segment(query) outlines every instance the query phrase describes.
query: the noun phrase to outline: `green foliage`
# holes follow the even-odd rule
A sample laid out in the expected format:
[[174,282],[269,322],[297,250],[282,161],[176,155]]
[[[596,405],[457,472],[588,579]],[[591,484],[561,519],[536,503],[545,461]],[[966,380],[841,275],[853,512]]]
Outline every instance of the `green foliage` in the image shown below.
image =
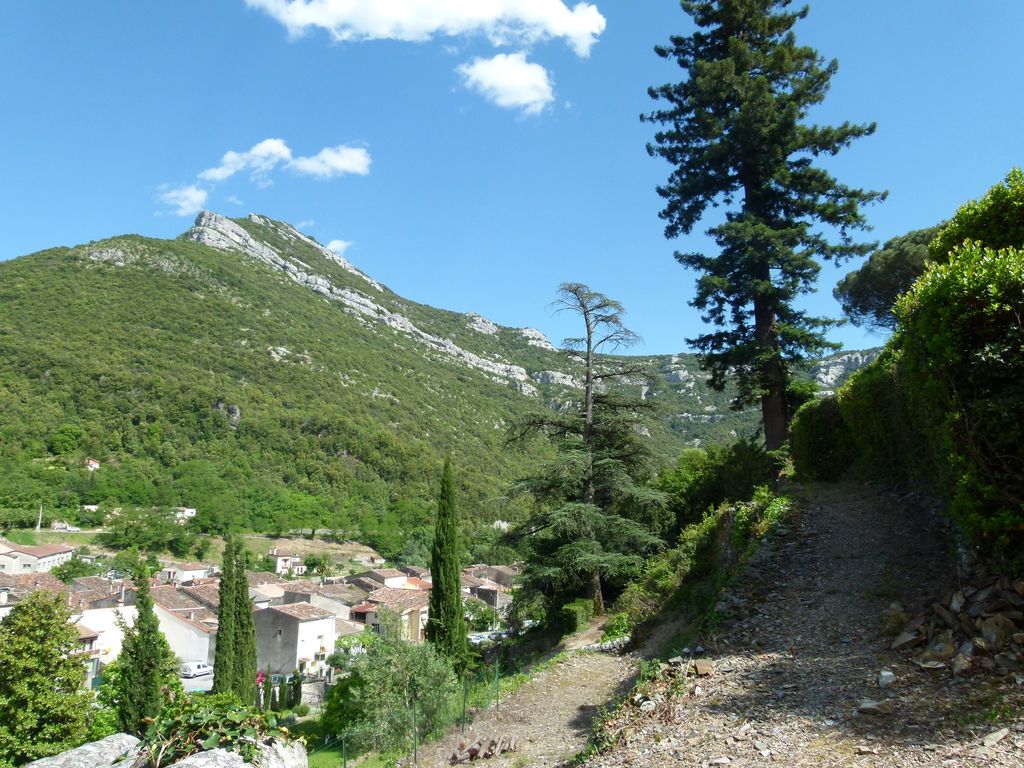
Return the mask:
[[212,688],[213,693],[228,693],[234,691],[235,660],[235,651],[238,602],[236,595],[237,584],[234,574],[236,559],[236,540],[229,537],[225,542],[218,594],[218,629],[213,668],[214,676]]
[[469,662],[469,656],[461,588],[460,540],[451,461],[446,458],[442,472],[438,500],[436,528],[433,543],[431,562],[432,587],[430,593],[429,619],[426,629],[427,639],[437,648],[438,652],[447,657],[458,675],[463,674]]
[[196,536],[185,526],[178,524],[173,511],[165,507],[156,508],[128,508],[108,515],[104,524],[104,530],[97,534],[97,542],[106,547],[118,551],[134,548],[141,551],[154,552],[167,551],[178,557],[184,557],[192,551],[196,544]]
[[712,446],[707,449],[688,449],[681,454],[674,470],[663,472],[658,481],[660,489],[666,494],[675,523],[674,530],[678,531],[703,519],[707,511],[729,500],[748,501],[757,487],[769,481],[772,475],[772,462],[767,453],[752,440],[740,440],[728,446]]
[[619,590],[641,568],[644,556],[662,545],[657,533],[663,527],[665,496],[648,484],[651,477],[650,450],[640,437],[651,404],[607,386],[626,377],[646,375],[643,366],[622,367],[597,360],[598,353],[635,343],[637,336],[623,325],[623,305],[578,283],[565,283],[559,289],[556,307],[578,315],[585,332],[581,338],[564,340],[584,386],[583,399],[558,414],[540,414],[520,420],[510,432],[509,443],[525,446],[543,437],[556,451],[556,456],[531,477],[519,482],[518,491],[531,493],[535,504],[527,521],[514,532],[515,539],[524,542],[526,567],[521,582],[522,596],[539,595],[553,606],[587,593],[593,601],[597,612],[603,612],[605,589]]
[[826,397],[805,403],[795,414],[790,430],[790,452],[798,475],[803,479],[837,482],[853,460],[852,437],[846,427],[837,397]]
[[66,584],[70,584],[74,578],[97,575],[105,570],[104,566],[97,562],[89,563],[74,556],[72,559],[58,565],[51,570],[51,574]]
[[872,253],[864,265],[844,276],[833,291],[833,295],[840,303],[844,312],[854,325],[865,325],[889,329],[895,328],[896,320],[892,310],[899,295],[905,293],[924,272],[931,260],[929,246],[940,230],[939,226],[909,232],[887,241],[882,248]]
[[416,706],[416,724],[421,740],[446,726],[455,701],[456,678],[450,665],[432,643],[412,644],[402,639],[400,622],[396,616],[383,612],[381,616],[381,637],[356,660],[352,674],[332,690],[326,705],[324,724],[329,733],[347,736],[356,749],[386,752],[405,749],[409,745],[413,722],[413,707]]
[[17,604],[0,625],[0,765],[5,761],[15,765],[59,753],[79,745],[86,737],[88,702],[89,698],[83,687],[85,672],[82,659],[75,655],[79,645],[75,628],[69,621],[70,610],[62,596],[36,591]]
[[234,582],[231,593],[235,601],[233,655],[232,689],[241,702],[253,703],[256,699],[257,656],[253,609],[245,573],[247,558],[245,547],[236,541],[233,547],[234,562],[232,566],[231,577]]
[[628,636],[632,628],[632,624],[629,614],[623,610],[611,616],[605,626],[602,636],[602,641],[610,641],[619,639]]
[[[906,384],[916,397],[929,401],[942,418],[932,424],[953,447],[948,460],[955,469],[956,484],[951,497],[951,511],[970,537],[991,554],[1020,559],[1024,550],[1024,426],[1020,418],[1024,386],[1024,250],[1008,249],[997,251],[972,243],[952,251],[949,263],[933,267],[896,306],[900,324],[895,343],[901,348]],[[1024,189],[1024,179],[1015,179],[1015,188]]]
[[464,606],[467,626],[470,631],[479,632],[491,629],[499,625],[500,617],[496,610],[481,600],[471,597],[464,600]]
[[101,702],[116,709],[120,728],[127,733],[141,735],[146,731],[148,721],[160,713],[176,689],[180,692],[177,660],[161,630],[154,609],[147,572],[143,569],[135,580],[136,594],[136,619],[131,627],[122,623],[123,638],[121,652],[114,664],[108,666],[103,685],[107,688]]
[[289,689],[289,707],[294,710],[302,704],[302,694],[303,676],[296,668],[293,673],[291,681],[288,685]]
[[[180,240],[167,241],[127,236],[0,262],[0,527],[31,527],[42,501],[46,513],[94,525],[100,521],[80,507],[97,503],[104,511],[196,506],[200,516],[176,529],[145,513],[116,531],[111,548],[130,545],[185,557],[190,533],[223,533],[240,529],[275,533],[326,526],[334,535],[371,542],[387,557],[427,564],[429,535],[405,552],[410,532],[431,530],[437,474],[445,455],[457,455],[464,466],[457,481],[469,534],[498,518],[517,522],[525,516],[525,504],[493,492],[511,479],[530,473],[546,452],[542,446],[525,453],[503,451],[501,429],[546,401],[561,403],[575,396],[559,384],[537,384],[540,397],[530,397],[382,325],[364,324],[341,307],[244,255]],[[377,288],[299,240],[287,241],[276,226],[239,221],[257,240],[276,243],[339,287],[357,290],[428,331],[488,359],[504,359],[534,373],[564,368],[562,354],[529,345],[517,329],[503,328],[493,337],[470,330],[465,315],[419,305]],[[728,414],[724,422],[711,425],[669,417],[650,421],[651,447],[659,457],[674,456],[685,441],[754,429],[750,415]],[[695,413],[707,403],[724,407],[727,399],[698,385],[694,392],[667,387],[660,393],[669,414]],[[117,267],[92,256],[117,251],[129,259]],[[87,454],[103,461],[99,470],[89,473],[81,464]],[[682,355],[672,365],[697,370],[694,356]],[[668,375],[669,356],[645,359]],[[270,352],[284,348],[293,354],[278,360]],[[51,447],[56,434],[74,439]]]
[[560,612],[563,626],[568,633],[575,633],[585,630],[594,614],[594,605],[591,599],[581,598],[572,601],[562,606]]
[[268,739],[288,740],[290,736],[286,729],[277,728],[275,720],[241,704],[233,694],[223,693],[184,698],[164,710],[150,727],[144,739],[145,768],[163,768],[195,753],[220,748],[237,753],[249,763],[256,756],[259,744]]
[[[683,0],[682,7],[699,29],[688,36],[672,36],[669,45],[656,47],[657,55],[676,62],[687,75],[683,81],[649,88],[650,97],[668,104],[642,118],[662,126],[647,152],[666,159],[674,166],[667,183],[657,189],[667,205],[661,212],[669,239],[690,233],[710,206],[729,205],[724,222],[707,230],[721,250],[718,256],[677,252],[676,260],[700,273],[694,305],[719,329],[688,341],[700,351],[713,388],[722,389],[729,378],[737,380],[736,407],[760,402],[767,446],[778,450],[785,438],[787,416],[784,396],[789,368],[829,347],[823,333],[833,322],[809,316],[794,304],[799,295],[812,292],[820,267],[814,257],[835,261],[867,253],[871,246],[854,243],[849,231],[867,227],[860,207],[885,195],[844,186],[813,160],[819,156],[836,154],[856,139],[873,133],[874,125],[819,126],[806,123],[808,111],[823,101],[838,62],[825,62],[813,48],[798,46],[792,27],[807,14],[807,7],[787,13],[788,0]],[[823,225],[838,232],[838,242],[831,242],[820,232]]]
[[942,227],[930,245],[932,256],[938,263],[947,261],[953,249],[969,240],[992,249],[1015,248],[1024,250],[1024,172],[1019,168],[1013,168],[1002,183],[995,185],[981,198],[964,204],[947,224]]

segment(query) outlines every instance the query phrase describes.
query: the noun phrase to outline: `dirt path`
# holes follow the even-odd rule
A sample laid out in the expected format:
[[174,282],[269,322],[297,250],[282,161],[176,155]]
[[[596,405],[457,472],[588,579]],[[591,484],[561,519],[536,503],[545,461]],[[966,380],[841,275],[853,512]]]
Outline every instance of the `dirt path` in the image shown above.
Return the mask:
[[[805,492],[797,519],[764,546],[719,605],[723,617],[713,636],[703,641],[714,670],[709,678],[678,677],[654,686],[644,710],[630,704],[614,721],[621,738],[609,753],[589,760],[591,768],[638,766],[782,765],[789,766],[1024,766],[1024,691],[1014,679],[991,676],[953,678],[948,671],[926,671],[913,664],[910,656],[892,652],[881,630],[881,612],[895,599],[907,606],[925,606],[952,586],[955,570],[947,561],[945,540],[923,510],[868,486],[821,486]],[[894,671],[897,682],[883,691],[876,682],[883,667]],[[885,714],[868,714],[857,711],[866,697],[878,701]],[[993,746],[985,746],[982,739],[1005,726],[1009,731]]]
[[592,722],[599,709],[630,688],[635,678],[636,662],[634,658],[578,650],[601,639],[601,627],[594,623],[587,631],[567,637],[555,651],[570,651],[565,659],[544,670],[501,703],[500,708],[479,714],[463,735],[455,727],[444,740],[421,748],[419,766],[423,768],[439,768],[450,765],[450,757],[462,739],[469,743],[482,736],[514,736],[520,746],[516,751],[478,763],[489,768],[560,766],[586,746],[592,732]]

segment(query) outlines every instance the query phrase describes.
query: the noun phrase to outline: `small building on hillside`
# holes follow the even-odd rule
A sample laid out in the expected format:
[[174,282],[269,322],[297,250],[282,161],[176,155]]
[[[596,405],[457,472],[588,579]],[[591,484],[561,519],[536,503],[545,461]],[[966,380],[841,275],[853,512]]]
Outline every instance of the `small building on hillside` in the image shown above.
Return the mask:
[[0,539],[0,573],[13,576],[36,573],[45,573],[57,566],[70,561],[73,557],[73,548],[65,545],[54,544],[34,546],[15,545]]
[[368,594],[366,601],[351,608],[351,618],[372,627],[375,631],[380,632],[380,622],[379,613],[384,609],[400,617],[402,629],[402,637],[412,642],[422,642],[425,638],[425,629],[429,616],[429,592],[417,589],[405,589],[383,587]]
[[198,579],[205,579],[210,577],[215,570],[211,567],[200,563],[190,562],[188,563],[173,563],[163,568],[159,574],[160,581],[171,584],[188,584]]
[[269,607],[254,614],[257,650],[257,665],[259,670],[273,674],[287,674],[296,669],[308,676],[320,676],[327,671],[326,658],[333,652],[336,634],[336,617],[329,611],[307,603],[295,603]]
[[307,568],[301,556],[297,554],[283,554],[278,552],[276,548],[269,551],[268,556],[275,561],[275,573],[282,575],[301,576],[305,575]]

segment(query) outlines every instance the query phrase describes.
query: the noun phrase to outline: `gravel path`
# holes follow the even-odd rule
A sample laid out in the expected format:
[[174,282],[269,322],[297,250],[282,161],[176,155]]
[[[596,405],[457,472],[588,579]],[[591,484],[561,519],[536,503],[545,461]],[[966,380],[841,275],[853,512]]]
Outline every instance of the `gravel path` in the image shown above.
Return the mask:
[[610,703],[616,695],[629,689],[635,677],[636,663],[629,658],[609,654],[578,651],[539,674],[500,705],[500,709],[481,713],[467,729],[464,737],[455,728],[444,740],[422,748],[419,766],[432,768],[450,765],[450,758],[462,739],[471,744],[477,737],[514,736],[519,744],[517,751],[481,761],[477,764],[492,768],[560,766],[586,746],[592,732],[592,721],[599,708]]
[[[801,492],[798,517],[764,545],[720,603],[722,619],[711,637],[704,640],[712,673],[701,677],[669,673],[646,692],[650,700],[639,699],[622,708],[611,727],[620,736],[615,748],[585,763],[592,768],[667,765],[690,766],[778,764],[788,766],[1024,766],[1024,692],[1017,680],[989,675],[955,678],[947,671],[925,671],[912,663],[911,657],[892,652],[881,630],[881,612],[895,599],[910,607],[923,607],[955,586],[955,569],[948,563],[946,543],[926,512],[908,500],[896,499],[871,486],[815,486]],[[892,670],[896,682],[882,690],[877,682],[882,669]],[[878,703],[878,714],[858,712],[864,698]]]

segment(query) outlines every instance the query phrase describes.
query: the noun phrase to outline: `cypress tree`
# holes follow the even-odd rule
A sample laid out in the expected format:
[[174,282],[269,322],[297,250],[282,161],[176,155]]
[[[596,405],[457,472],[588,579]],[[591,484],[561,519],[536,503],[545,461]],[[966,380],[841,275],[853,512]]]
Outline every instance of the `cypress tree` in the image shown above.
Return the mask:
[[134,625],[124,631],[121,654],[118,660],[120,679],[118,714],[120,727],[126,732],[140,735],[148,728],[145,719],[158,716],[167,701],[166,688],[173,680],[176,672],[174,654],[159,627],[150,591],[149,576],[146,567],[140,564],[138,576],[135,580],[136,593],[136,617]]
[[468,645],[461,592],[460,541],[451,460],[446,458],[441,479],[437,518],[431,563],[432,586],[430,594],[429,617],[426,629],[426,636],[451,663],[457,674],[462,674],[468,665],[469,658]]
[[[689,234],[710,206],[727,205],[725,221],[707,230],[721,250],[718,255],[676,252],[677,261],[701,273],[692,303],[717,330],[688,341],[699,350],[712,387],[722,390],[729,380],[737,383],[736,409],[760,402],[767,448],[774,451],[785,442],[789,415],[785,393],[791,367],[831,346],[822,332],[837,322],[811,316],[794,304],[799,295],[811,292],[821,268],[815,257],[836,263],[869,252],[873,246],[854,242],[850,231],[867,228],[860,206],[883,198],[885,194],[844,186],[815,160],[836,154],[856,139],[874,133],[875,124],[823,126],[808,123],[808,111],[823,101],[839,64],[825,61],[813,48],[798,45],[792,27],[808,14],[807,6],[789,12],[790,0],[682,0],[681,5],[698,29],[689,36],[671,36],[670,44],[654,49],[660,57],[675,61],[687,76],[683,81],[649,88],[649,96],[666,104],[642,118],[662,126],[646,149],[674,165],[667,183],[656,190],[667,203],[661,213],[669,239]],[[826,235],[835,230],[837,242]]]
[[225,541],[225,547],[219,589],[218,624],[214,662],[214,676],[212,692],[217,693],[231,692],[234,687],[236,620],[236,607],[234,570],[235,556],[235,546],[232,538],[228,537]]
[[271,710],[273,694],[273,685],[270,672],[266,671],[263,678],[260,706],[261,711],[266,712]]
[[235,602],[234,622],[233,677],[232,688],[242,702],[247,704],[256,700],[257,657],[252,602],[249,596],[248,586],[245,574],[246,560],[246,552],[242,543],[236,543],[234,550],[234,561],[232,571],[232,577],[234,581],[233,594]]

